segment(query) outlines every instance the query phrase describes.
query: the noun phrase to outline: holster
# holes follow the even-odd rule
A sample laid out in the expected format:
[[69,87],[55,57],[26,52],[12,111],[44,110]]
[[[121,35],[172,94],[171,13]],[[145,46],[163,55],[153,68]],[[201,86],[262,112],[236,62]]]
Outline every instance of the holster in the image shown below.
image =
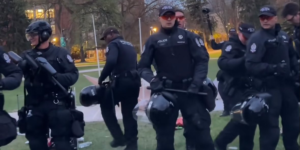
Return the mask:
[[82,112],[75,109],[70,109],[71,113],[73,117],[72,130],[72,135],[73,133],[72,137],[79,138],[84,136],[84,128],[85,124],[84,120],[84,116]]

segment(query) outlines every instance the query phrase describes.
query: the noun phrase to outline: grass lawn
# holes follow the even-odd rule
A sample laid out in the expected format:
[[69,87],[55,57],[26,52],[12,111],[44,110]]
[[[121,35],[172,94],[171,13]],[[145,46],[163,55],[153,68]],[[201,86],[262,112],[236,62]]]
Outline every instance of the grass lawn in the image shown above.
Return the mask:
[[[102,122],[96,122],[94,123],[88,123],[85,129],[85,141],[91,141],[93,144],[89,147],[85,150],[113,150],[109,145],[109,143],[112,139],[104,123]],[[153,130],[151,125],[143,123],[139,123],[139,150],[154,150],[156,145],[155,134],[154,130]],[[212,117],[211,133],[214,139],[227,123],[230,117],[224,118],[220,118],[218,113],[213,113]],[[24,144],[26,140],[24,136],[19,136],[16,140],[9,145],[1,148],[1,150],[29,150],[28,146]],[[185,150],[185,139],[183,136],[183,130],[177,130],[175,137],[175,146],[177,150]],[[255,145],[254,150],[259,150],[258,143],[259,135],[257,132],[255,139]],[[238,146],[238,137],[234,142],[228,145],[234,147]],[[276,150],[284,150],[281,140]]]
[[[18,98],[19,100],[19,107],[22,107],[24,102],[23,101],[24,97],[23,88],[23,83],[20,87],[15,90],[11,91],[4,91],[5,99],[5,104],[4,108],[9,112],[13,112],[18,110]],[[82,75],[86,75],[99,78],[98,72],[97,71],[95,72],[84,73],[80,74],[78,82],[74,85],[76,92],[76,99],[78,106],[79,104],[78,100],[80,90],[87,86],[91,85],[91,83]],[[216,74],[218,70],[217,62],[218,61],[214,59],[210,61],[209,66],[209,72],[208,77],[212,78],[210,79],[215,79]],[[79,70],[81,70],[96,69],[97,67],[98,66],[92,67],[94,66],[89,66],[87,67],[78,67]]]

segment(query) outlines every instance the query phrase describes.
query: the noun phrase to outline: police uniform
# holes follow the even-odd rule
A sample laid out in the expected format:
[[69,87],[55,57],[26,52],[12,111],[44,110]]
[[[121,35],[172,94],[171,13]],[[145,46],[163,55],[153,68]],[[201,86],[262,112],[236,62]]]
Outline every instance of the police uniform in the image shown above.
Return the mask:
[[6,77],[0,80],[0,91],[3,90],[11,90],[15,89],[19,87],[22,81],[22,75],[23,77],[22,70],[14,64],[13,63],[8,54],[4,52],[4,51],[1,46],[0,49],[0,74],[2,74]]
[[[224,93],[228,99],[229,109],[230,109],[236,104],[242,101],[244,96],[245,91],[248,89],[247,84],[247,74],[245,66],[245,57],[246,46],[242,43],[237,35],[234,35],[229,38],[229,41],[225,43],[224,47],[222,49],[222,53],[218,61],[218,65],[222,72],[221,76],[222,80],[222,86],[227,87],[219,89],[219,93]],[[240,145],[239,150],[252,150],[254,145],[253,140],[255,133],[256,126],[250,126],[246,125],[234,120],[231,120],[217,137],[215,141],[218,150],[226,150],[229,143],[233,142],[236,137],[240,134]],[[253,26],[248,24],[240,24],[239,30],[247,39],[255,30]]]
[[[212,49],[217,50],[223,49],[221,48],[224,46],[225,42],[223,41],[219,43],[216,43],[215,39],[212,39],[211,41],[211,45]],[[236,35],[236,29],[235,28],[231,28],[229,31],[229,33],[230,37]]]
[[[275,150],[279,139],[279,115],[282,119],[283,133],[283,140],[285,148],[291,150],[299,150],[297,140],[300,128],[299,121],[299,111],[298,102],[293,91],[293,85],[295,81],[292,81],[291,76],[291,72],[297,72],[298,64],[294,62],[296,61],[295,55],[293,55],[293,46],[287,34],[281,30],[280,26],[278,23],[274,29],[262,29],[253,34],[249,40],[247,45],[246,58],[246,65],[247,71],[262,82],[260,88],[262,90],[271,94],[273,99],[268,102],[269,108],[268,116],[259,123],[260,129],[260,150]],[[266,6],[261,9],[261,15],[276,16],[276,12],[274,8],[269,6]]]
[[[51,130],[52,143],[54,141],[56,150],[69,150],[74,149],[70,143],[72,134],[72,124],[74,120],[74,114],[69,109],[69,100],[65,93],[57,85],[52,82],[50,74],[44,69],[40,67],[37,71],[33,71],[27,60],[26,65],[19,64],[23,71],[25,79],[24,86],[26,92],[25,101],[26,113],[27,111],[25,130],[26,128],[26,137],[29,141],[29,146],[31,150],[48,150],[47,139],[50,127]],[[33,60],[39,57],[44,57],[57,72],[53,77],[66,89],[75,84],[79,76],[78,69],[76,68],[72,58],[67,50],[63,48],[54,46],[50,43],[49,47],[45,49],[38,49],[37,47],[31,50],[25,52],[22,56],[25,61],[29,55]],[[47,42],[52,32],[50,25],[46,22],[42,21],[32,22],[26,30],[26,34],[38,34],[41,40],[38,45],[44,42]]]
[[[110,77],[111,83],[111,91],[112,95],[107,96],[103,102],[100,102],[101,109],[104,120],[114,140],[111,144],[112,147],[127,145],[126,150],[137,150],[137,138],[138,132],[137,125],[137,121],[133,118],[132,111],[137,103],[141,84],[141,81],[137,71],[137,53],[133,46],[130,42],[125,41],[120,35],[111,41],[108,45],[106,49],[106,63],[103,69],[99,78],[99,84],[101,85],[104,80],[108,77]],[[123,133],[119,125],[116,117],[114,107],[121,102],[122,112],[125,131],[123,135]],[[111,27],[104,32],[102,40],[109,34],[113,33],[116,34],[120,34],[115,28]]]
[[[152,93],[158,92],[163,89],[161,88],[163,80],[166,81],[164,87],[175,89],[187,90],[192,93],[194,92],[198,92],[207,76],[209,57],[203,41],[199,36],[177,27],[177,23],[175,23],[174,27],[170,29],[161,28],[160,32],[157,33],[150,36],[146,43],[138,66],[141,77],[150,83]],[[205,106],[198,97],[191,94],[174,93],[177,97],[174,111],[170,115],[169,119],[162,125],[152,124],[156,132],[157,146],[156,150],[174,150],[174,135],[177,117],[178,117],[178,110],[180,110],[186,123],[184,124],[185,131],[184,135],[186,139],[187,149],[197,149],[214,150],[213,142],[210,133],[210,129],[211,119],[209,113],[206,109]],[[172,6],[163,6],[160,10],[160,16],[168,13],[176,14]],[[157,71],[157,76],[154,76],[151,67],[153,60],[155,60]]]
[[296,49],[296,50],[298,54],[298,58],[300,58],[300,26],[295,26],[294,28],[294,32],[293,37]]

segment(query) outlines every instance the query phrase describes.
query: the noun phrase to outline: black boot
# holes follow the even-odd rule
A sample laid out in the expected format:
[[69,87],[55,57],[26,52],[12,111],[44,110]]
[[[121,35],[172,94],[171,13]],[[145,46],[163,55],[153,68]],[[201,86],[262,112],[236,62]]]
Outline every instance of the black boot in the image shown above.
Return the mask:
[[138,150],[138,145],[137,138],[135,138],[127,142],[126,143],[126,148],[123,150]]
[[225,117],[230,115],[230,113],[231,112],[227,111],[224,110],[222,114],[221,113],[220,117]]
[[110,146],[113,148],[125,146],[126,145],[124,140],[112,140],[114,141],[110,142]]

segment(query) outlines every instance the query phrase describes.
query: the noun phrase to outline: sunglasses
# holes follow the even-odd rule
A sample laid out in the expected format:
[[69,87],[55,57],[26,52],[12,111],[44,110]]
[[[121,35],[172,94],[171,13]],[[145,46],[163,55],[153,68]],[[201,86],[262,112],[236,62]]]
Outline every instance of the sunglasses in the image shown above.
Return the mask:
[[177,18],[177,20],[182,20],[186,18],[183,16],[179,16],[175,18]]
[[296,17],[298,15],[300,15],[300,13],[296,13],[298,14],[294,15],[290,18],[285,21],[291,22],[295,19],[293,18]]
[[268,21],[274,18],[274,16],[261,16],[259,17],[261,21],[266,21],[264,20]]
[[167,15],[159,17],[162,18],[164,20],[173,20],[177,17],[174,15]]

